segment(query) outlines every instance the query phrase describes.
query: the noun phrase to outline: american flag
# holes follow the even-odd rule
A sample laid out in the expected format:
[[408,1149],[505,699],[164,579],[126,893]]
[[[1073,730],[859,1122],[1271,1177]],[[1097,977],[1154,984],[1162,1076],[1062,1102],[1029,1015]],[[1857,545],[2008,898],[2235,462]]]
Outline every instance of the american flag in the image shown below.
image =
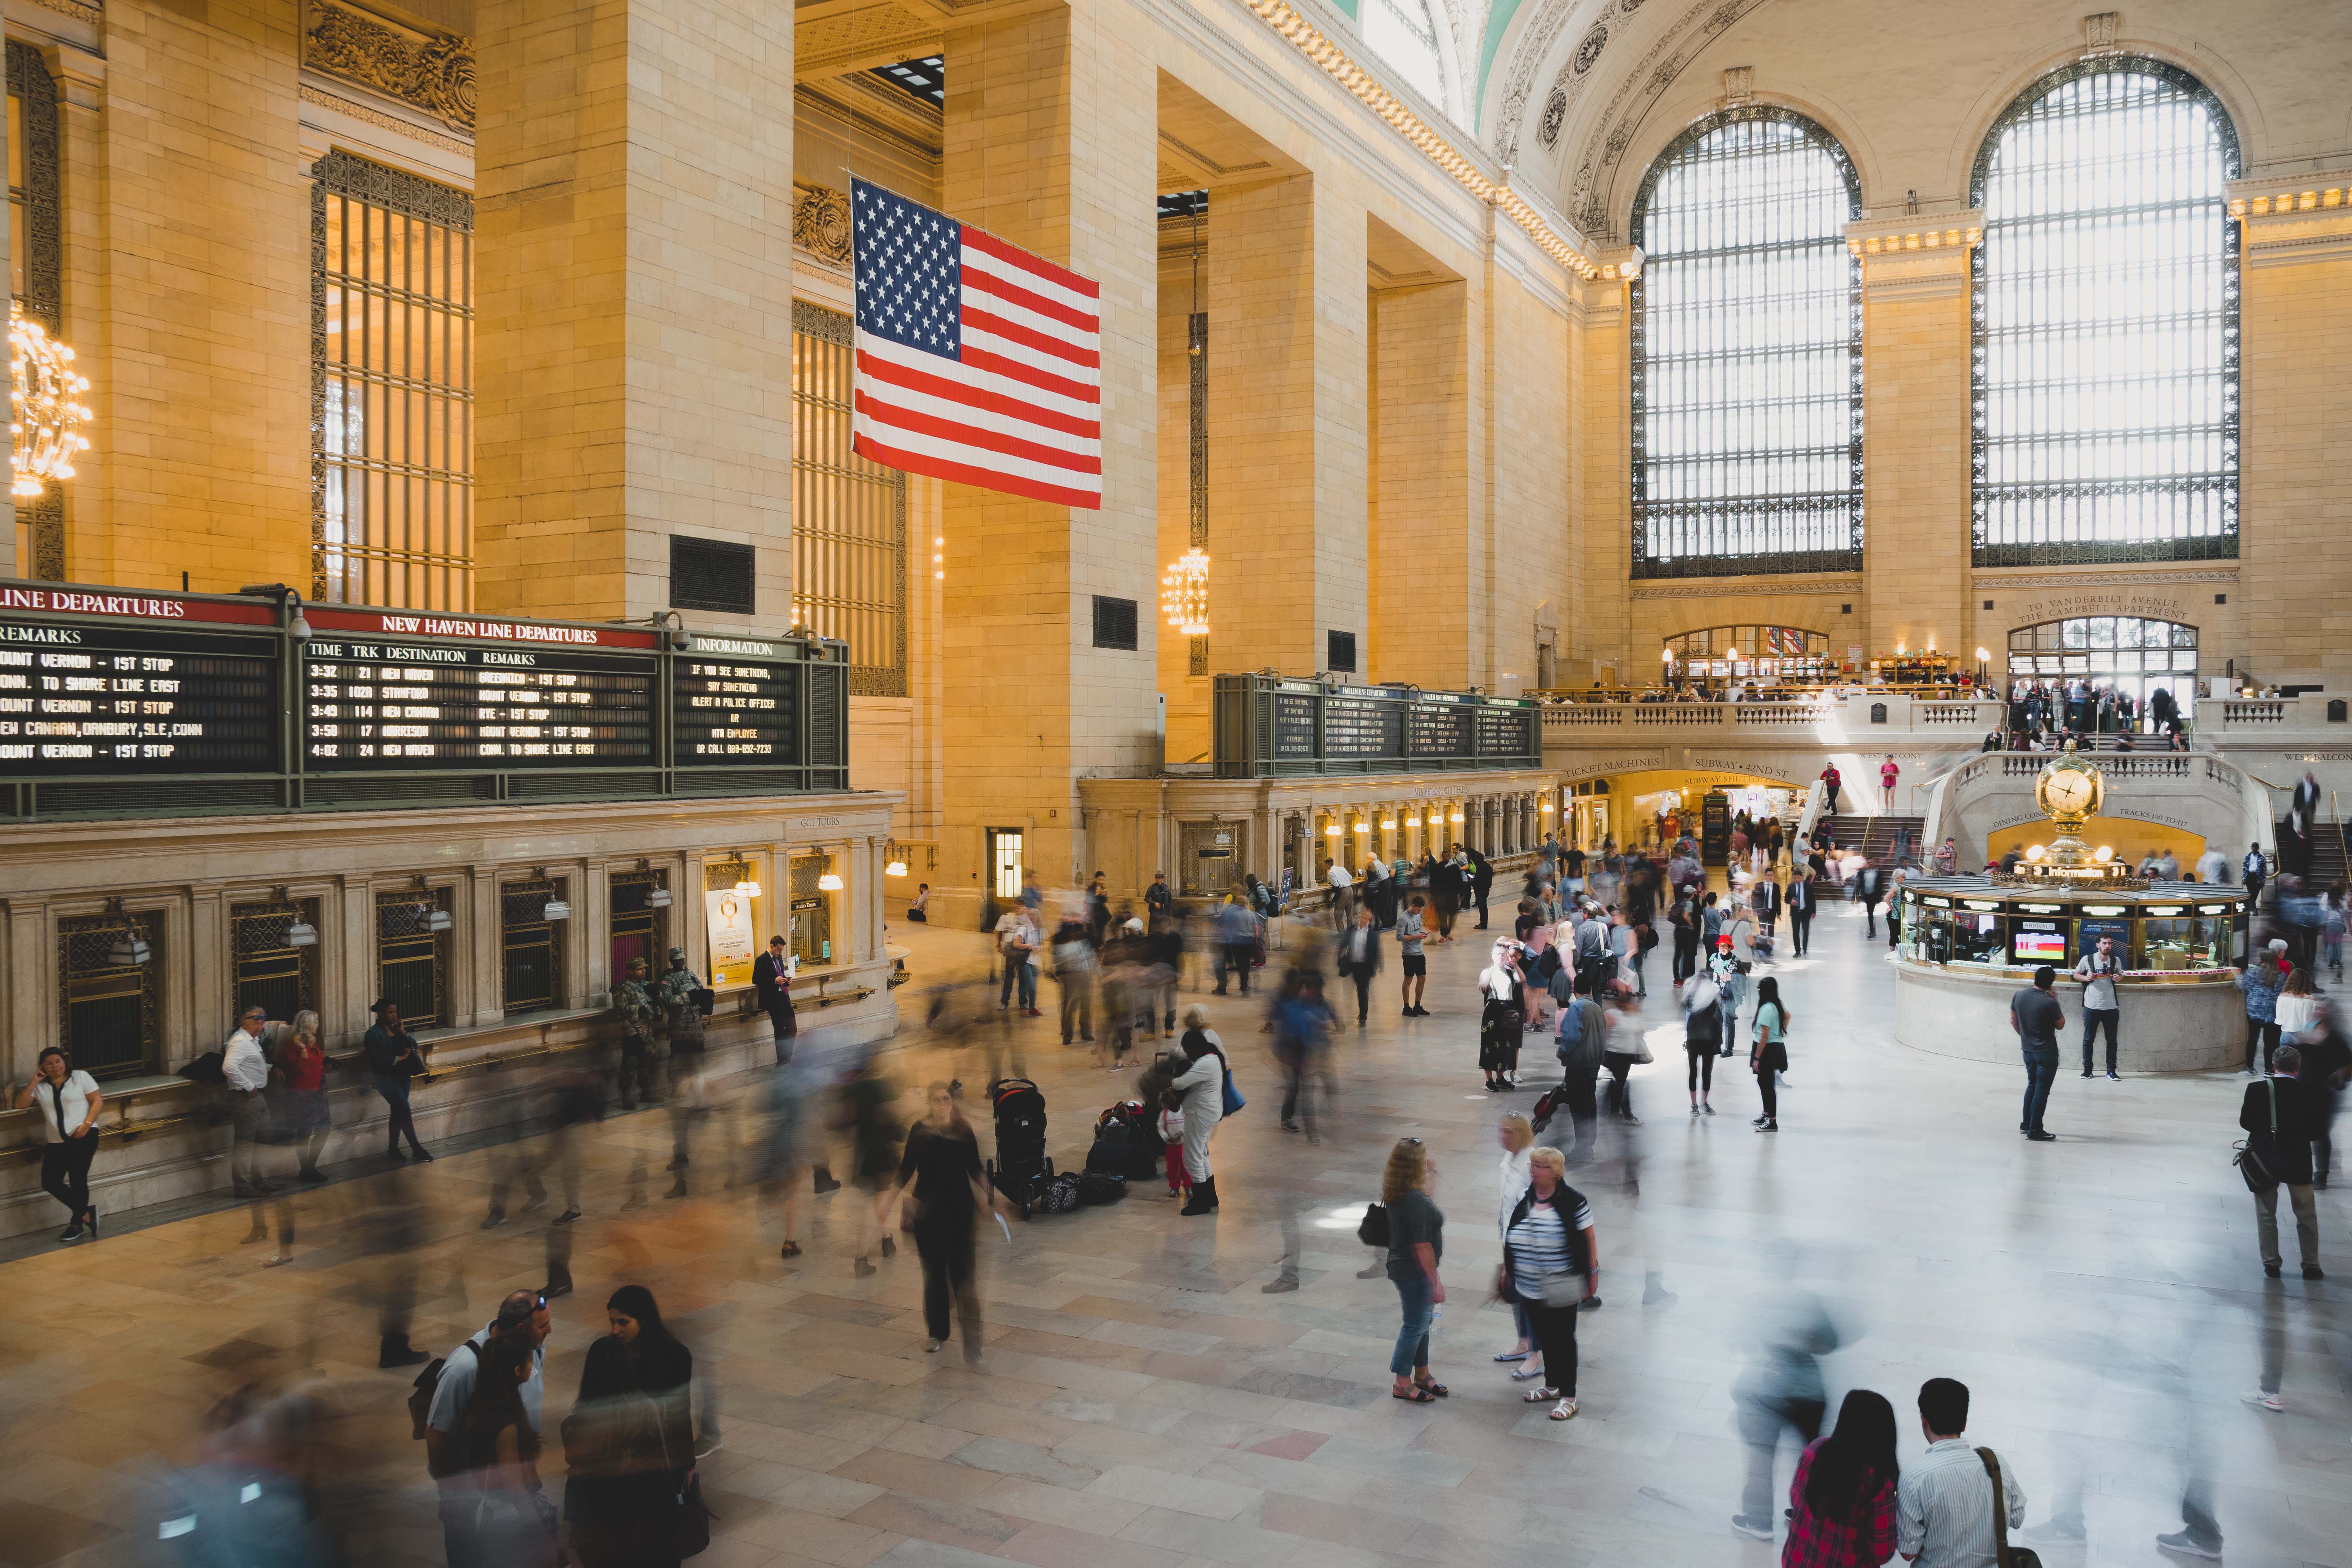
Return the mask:
[[1100,376],[1098,284],[881,187],[853,180],[856,290],[853,447],[860,455],[887,467],[1082,509],[1101,506]]

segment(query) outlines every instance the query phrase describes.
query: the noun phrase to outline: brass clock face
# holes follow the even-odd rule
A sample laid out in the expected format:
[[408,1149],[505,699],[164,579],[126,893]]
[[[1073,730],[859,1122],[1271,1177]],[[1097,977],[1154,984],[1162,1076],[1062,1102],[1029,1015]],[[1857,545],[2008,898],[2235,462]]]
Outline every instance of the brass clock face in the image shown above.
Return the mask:
[[2081,816],[2090,814],[2096,791],[2095,782],[2086,773],[2069,769],[2053,771],[2046,776],[2043,785],[2045,809],[2054,816]]

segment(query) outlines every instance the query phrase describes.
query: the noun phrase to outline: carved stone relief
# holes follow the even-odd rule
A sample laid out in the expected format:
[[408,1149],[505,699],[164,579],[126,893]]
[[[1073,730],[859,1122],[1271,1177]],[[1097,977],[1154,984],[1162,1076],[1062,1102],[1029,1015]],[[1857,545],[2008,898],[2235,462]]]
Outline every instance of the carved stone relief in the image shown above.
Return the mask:
[[793,245],[820,259],[846,268],[853,258],[852,210],[845,193],[822,185],[796,182],[793,232]]
[[310,10],[304,37],[303,64],[391,97],[435,116],[450,128],[470,133],[475,127],[477,109],[476,63],[471,40],[452,35],[417,35],[341,6],[320,5]]

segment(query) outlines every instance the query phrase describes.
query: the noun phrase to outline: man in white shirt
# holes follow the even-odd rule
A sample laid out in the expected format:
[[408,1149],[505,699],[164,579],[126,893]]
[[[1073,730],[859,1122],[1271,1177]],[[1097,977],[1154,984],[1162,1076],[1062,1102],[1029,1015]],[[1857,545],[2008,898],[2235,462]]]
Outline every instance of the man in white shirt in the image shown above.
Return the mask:
[[2217,847],[2210,846],[2196,864],[2199,881],[2221,886],[2229,882],[2229,858]]
[[272,1026],[264,1008],[249,1006],[240,1015],[240,1025],[224,1046],[222,1070],[231,1106],[234,1132],[231,1164],[235,1195],[239,1198],[264,1197],[278,1189],[264,1181],[260,1167],[262,1141],[268,1121],[266,1091],[270,1069],[259,1040]]
[[[1897,1489],[1897,1550],[1906,1560],[1925,1568],[1996,1568],[1999,1561],[1992,1476],[1982,1457],[1964,1437],[1969,1398],[1966,1385],[1948,1378],[1932,1378],[1921,1385],[1917,1401],[1928,1449],[1920,1458],[1904,1466]],[[2022,1527],[2027,1501],[2011,1467],[2000,1465],[2002,1505],[2010,1530]]]
[[1394,910],[1392,901],[1393,891],[1390,885],[1392,879],[1389,868],[1376,853],[1367,859],[1361,900],[1372,910],[1374,930],[1394,922]]
[[1343,931],[1352,923],[1352,910],[1354,900],[1353,876],[1334,859],[1326,859],[1326,879],[1331,889],[1330,909],[1333,931]]

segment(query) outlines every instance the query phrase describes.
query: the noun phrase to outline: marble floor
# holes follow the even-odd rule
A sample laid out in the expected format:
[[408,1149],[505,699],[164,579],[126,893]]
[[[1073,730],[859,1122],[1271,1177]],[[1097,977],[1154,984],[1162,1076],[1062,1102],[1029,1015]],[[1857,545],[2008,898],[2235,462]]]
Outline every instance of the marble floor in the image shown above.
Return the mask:
[[[1507,1310],[1484,1300],[1496,1256],[1494,1120],[1531,1101],[1548,1051],[1530,1051],[1526,1093],[1488,1096],[1475,1065],[1478,942],[1432,950],[1431,1019],[1402,1020],[1387,974],[1369,1028],[1338,1042],[1339,1097],[1315,1145],[1277,1130],[1278,1086],[1253,1000],[1207,998],[1252,1103],[1216,1136],[1222,1211],[1195,1219],[1150,1196],[1014,1225],[982,1247],[985,1361],[924,1353],[912,1256],[855,1277],[852,1191],[811,1202],[803,1258],[781,1261],[777,1209],[724,1181],[730,1114],[703,1123],[687,1197],[663,1197],[669,1125],[660,1111],[606,1120],[586,1138],[572,1295],[554,1303],[548,1423],[561,1419],[614,1285],[651,1286],[719,1398],[725,1446],[703,1462],[716,1568],[827,1563],[832,1568],[1385,1568],[1430,1563],[1766,1565],[1779,1550],[1730,1529],[1747,1465],[1734,1389],[1778,1323],[1817,1304],[1835,1328],[1829,1391],[1871,1385],[1894,1400],[1916,1455],[1912,1398],[1924,1377],[1956,1375],[1975,1392],[1970,1436],[1999,1448],[2025,1486],[2032,1522],[2078,1511],[2084,1537],[2040,1547],[2050,1565],[2154,1563],[2191,1479],[2210,1488],[2232,1564],[2352,1564],[2352,1358],[2336,1299],[2352,1287],[2343,1194],[2321,1194],[2326,1283],[2264,1282],[2249,1201],[2230,1165],[2239,1079],[2059,1079],[2049,1145],[2027,1145],[2013,1130],[2022,1073],[1906,1051],[1889,1041],[1892,974],[1854,910],[1832,907],[1818,921],[1814,952],[1778,965],[1795,1026],[1780,1133],[1755,1134],[1753,1079],[1727,1074],[1713,1118],[1687,1118],[1678,1049],[1635,1073],[1639,1128],[1613,1129],[1570,1176],[1596,1207],[1607,1305],[1582,1321],[1581,1417],[1548,1423],[1489,1358],[1511,1340]],[[354,1563],[438,1564],[439,1534],[404,1406],[410,1375],[375,1370],[378,1298],[400,1272],[416,1285],[415,1341],[440,1352],[487,1319],[503,1290],[541,1282],[553,1205],[489,1232],[478,1228],[491,1181],[525,1146],[495,1146],[394,1172],[362,1157],[299,1200],[294,1264],[268,1270],[246,1208],[117,1216],[105,1239],[0,1264],[2,1563],[142,1563],[156,1547],[156,1477],[184,1458],[207,1405],[240,1382],[316,1378],[333,1411],[316,1470]],[[1417,1407],[1386,1396],[1396,1300],[1351,1234],[1391,1140],[1410,1132],[1434,1146],[1452,1289],[1433,1358],[1453,1397]],[[1025,1025],[1025,1062],[1047,1093],[1056,1161],[1077,1163],[1094,1115],[1127,1081],[1055,1043],[1046,1020]],[[904,934],[921,984],[985,963],[980,936],[918,928]],[[886,1058],[903,1084],[986,1071],[908,1031]],[[1299,1222],[1302,1289],[1275,1295],[1286,1218]],[[2247,1405],[2266,1357],[2283,1371],[2284,1414]],[[1629,1025],[1680,1038],[1663,984]],[[372,1253],[391,1215],[415,1235],[399,1260]]]

